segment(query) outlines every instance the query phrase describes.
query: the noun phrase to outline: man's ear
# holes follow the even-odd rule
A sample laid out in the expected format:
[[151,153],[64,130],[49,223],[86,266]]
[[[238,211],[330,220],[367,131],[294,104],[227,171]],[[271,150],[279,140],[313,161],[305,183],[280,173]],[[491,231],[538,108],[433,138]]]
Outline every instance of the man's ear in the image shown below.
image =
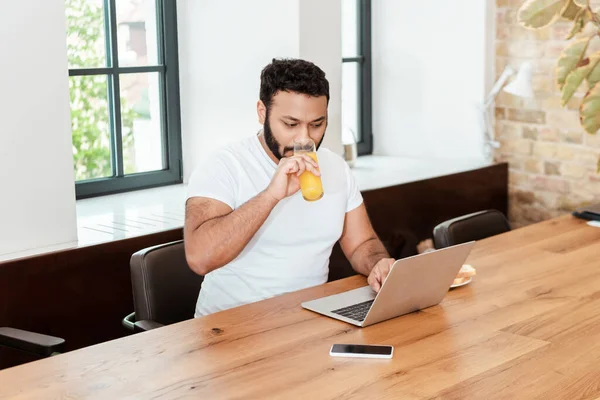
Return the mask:
[[257,110],[258,120],[261,125],[264,125],[266,117],[266,109],[267,111],[265,104],[261,101],[263,100],[258,100],[257,105]]

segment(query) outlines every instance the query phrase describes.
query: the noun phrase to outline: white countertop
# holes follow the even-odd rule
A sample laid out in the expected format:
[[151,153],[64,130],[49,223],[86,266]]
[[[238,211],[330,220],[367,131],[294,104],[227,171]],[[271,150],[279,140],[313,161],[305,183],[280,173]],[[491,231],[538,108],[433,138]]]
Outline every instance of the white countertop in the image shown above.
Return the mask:
[[[143,235],[183,227],[184,220],[186,187],[182,184],[86,199],[77,201],[77,219],[78,241],[29,251],[0,255],[0,261],[40,254],[47,252],[85,246]],[[352,170],[361,191],[372,190],[476,169],[491,165],[480,160],[441,160],[375,156],[364,156],[358,158]]]

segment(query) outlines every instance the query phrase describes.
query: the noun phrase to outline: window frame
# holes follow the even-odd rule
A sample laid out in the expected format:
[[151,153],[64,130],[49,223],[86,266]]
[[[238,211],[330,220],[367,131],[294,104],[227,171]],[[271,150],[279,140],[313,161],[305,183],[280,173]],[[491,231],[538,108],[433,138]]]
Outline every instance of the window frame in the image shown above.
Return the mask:
[[[105,43],[107,63],[111,67],[87,68],[69,68],[69,77],[102,75],[107,77],[110,132],[111,162],[113,176],[79,181],[75,181],[76,199],[80,199],[168,185],[182,183],[182,157],[178,50],[176,1],[168,0],[156,0],[158,61],[157,65],[123,67],[119,67],[116,8],[116,0],[103,0],[104,10]],[[120,96],[114,94],[120,94],[120,76],[129,73],[159,73],[159,94],[162,104],[161,110],[162,156],[165,169],[124,175]]]
[[360,101],[358,113],[360,121],[360,134],[361,140],[357,142],[357,152],[359,156],[372,154],[373,148],[372,113],[372,61],[371,52],[372,48],[371,41],[371,0],[357,0],[357,11],[359,32],[357,32],[358,38],[358,54],[353,57],[342,57],[342,63],[357,63],[359,68],[358,81],[359,99]]

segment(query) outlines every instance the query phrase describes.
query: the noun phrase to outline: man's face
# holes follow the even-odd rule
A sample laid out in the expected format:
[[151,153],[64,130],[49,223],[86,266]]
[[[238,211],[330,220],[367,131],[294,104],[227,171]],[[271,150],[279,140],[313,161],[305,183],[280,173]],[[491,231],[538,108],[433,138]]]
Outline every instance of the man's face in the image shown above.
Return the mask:
[[273,98],[270,110],[265,110],[264,127],[264,133],[266,144],[275,157],[279,160],[283,157],[290,157],[293,153],[293,143],[295,139],[312,138],[318,149],[324,137],[327,124],[327,100],[325,96],[315,97],[293,92],[278,92]]

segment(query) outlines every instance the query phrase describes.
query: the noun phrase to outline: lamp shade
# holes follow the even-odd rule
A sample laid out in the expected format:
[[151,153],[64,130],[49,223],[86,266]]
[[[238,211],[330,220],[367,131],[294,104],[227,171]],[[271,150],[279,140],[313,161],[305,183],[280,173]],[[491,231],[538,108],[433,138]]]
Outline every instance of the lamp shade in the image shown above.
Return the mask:
[[530,62],[526,62],[521,65],[518,71],[516,78],[512,82],[505,86],[503,90],[508,93],[521,97],[533,97],[534,93],[532,87],[532,65]]

